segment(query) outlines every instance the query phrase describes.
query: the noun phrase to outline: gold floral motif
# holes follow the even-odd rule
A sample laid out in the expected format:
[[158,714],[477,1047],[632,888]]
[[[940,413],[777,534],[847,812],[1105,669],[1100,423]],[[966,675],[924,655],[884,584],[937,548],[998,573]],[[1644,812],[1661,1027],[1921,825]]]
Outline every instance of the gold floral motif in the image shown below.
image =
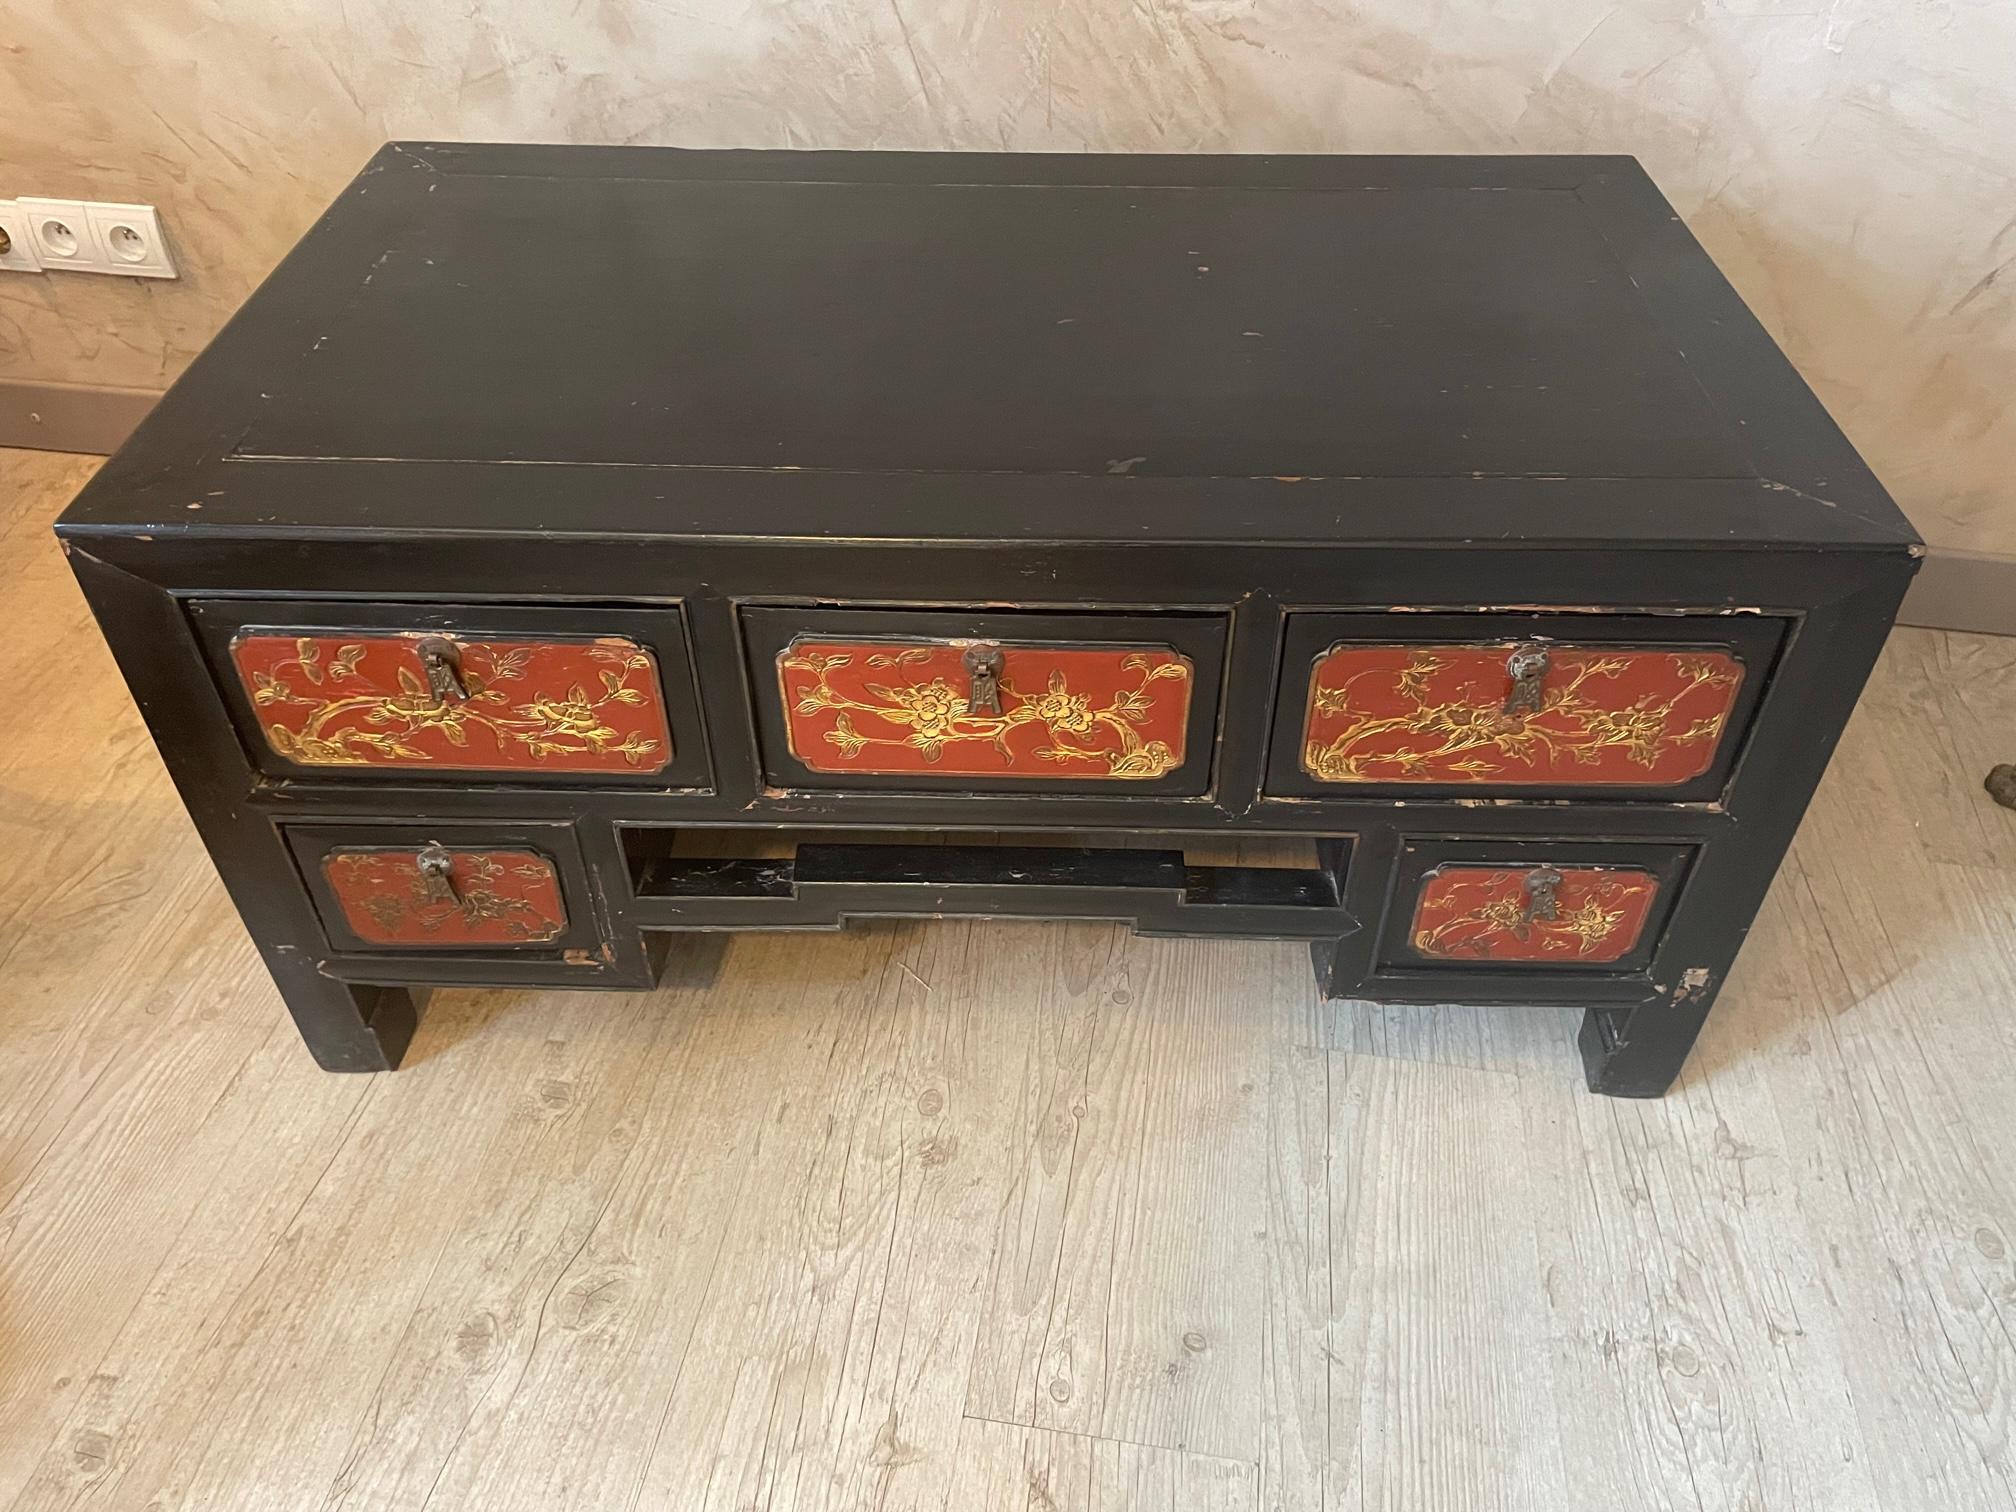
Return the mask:
[[[1033,751],[1037,759],[1062,766],[1082,762],[1100,765],[1102,776],[1124,779],[1156,779],[1181,765],[1182,758],[1162,739],[1143,740],[1135,726],[1146,721],[1155,705],[1148,686],[1159,680],[1188,680],[1190,664],[1130,653],[1120,665],[1141,675],[1137,687],[1118,690],[1104,708],[1093,709],[1088,695],[1071,692],[1064,672],[1053,669],[1043,691],[1027,693],[1005,678],[999,684],[1005,711],[998,715],[967,712],[965,694],[940,677],[920,682],[867,685],[876,702],[860,701],[830,686],[830,673],[853,662],[851,652],[793,651],[779,659],[779,668],[810,672],[813,681],[796,692],[784,691],[797,716],[835,710],[835,722],[822,738],[849,760],[876,746],[917,749],[928,763],[940,762],[947,746],[972,742],[990,743],[1009,765],[1015,760],[1008,735],[1023,726],[1042,725],[1049,741]],[[929,660],[930,649],[915,647],[896,653],[877,653],[866,658],[868,667],[893,669]],[[863,734],[853,720],[860,714],[909,730],[901,737]],[[1117,748],[1093,743],[1108,730],[1118,742]]]
[[[1350,722],[1326,740],[1309,740],[1303,763],[1312,776],[1332,782],[1431,780],[1450,772],[1467,781],[1487,782],[1507,770],[1486,753],[1550,767],[1564,760],[1591,766],[1606,750],[1622,750],[1629,761],[1651,771],[1669,750],[1718,740],[1726,722],[1726,710],[1695,718],[1681,730],[1672,728],[1681,705],[1700,689],[1727,689],[1737,684],[1741,673],[1711,657],[1673,657],[1682,686],[1665,699],[1650,693],[1621,708],[1592,699],[1583,690],[1592,678],[1614,679],[1632,666],[1631,657],[1598,656],[1574,666],[1567,679],[1545,689],[1537,713],[1508,713],[1501,704],[1462,700],[1431,702],[1428,681],[1448,665],[1429,650],[1419,650],[1399,673],[1366,667],[1336,686],[1313,686],[1313,710],[1321,715],[1351,715]],[[1390,677],[1392,691],[1411,706],[1401,713],[1380,715],[1352,708],[1355,684],[1372,677]],[[1427,737],[1422,743],[1391,751],[1363,751],[1364,743],[1394,733]]]
[[[411,928],[425,934],[437,934],[450,925],[473,930],[490,921],[499,924],[504,934],[522,943],[540,943],[557,937],[565,923],[542,914],[528,898],[498,892],[497,881],[511,874],[530,882],[552,882],[552,872],[530,858],[507,864],[496,856],[478,852],[457,852],[454,873],[455,898],[450,901],[431,891],[417,863],[404,856],[364,851],[334,853],[325,863],[340,894],[370,915],[384,937],[394,940]],[[381,864],[389,858],[400,863],[400,889],[388,890]]]
[[[562,694],[534,692],[518,701],[500,685],[522,679],[531,656],[529,648],[490,648],[488,672],[465,666],[460,675],[469,697],[453,702],[437,699],[413,670],[402,664],[397,670],[398,692],[337,686],[361,681],[357,667],[367,648],[362,644],[342,644],[324,667],[318,640],[302,636],[295,641],[295,656],[251,675],[251,696],[256,707],[290,706],[312,710],[299,730],[271,721],[265,727],[270,742],[277,753],[304,765],[367,765],[388,760],[427,762],[434,756],[411,741],[416,734],[436,730],[451,746],[467,747],[472,728],[487,730],[503,749],[517,747],[537,761],[557,756],[618,755],[635,768],[661,749],[661,742],[634,730],[625,735],[607,724],[599,712],[611,705],[642,706],[649,696],[631,681],[640,672],[648,680],[655,662],[642,650],[611,645],[587,646],[586,655],[609,664],[600,670],[600,691],[594,694],[578,682]],[[333,690],[323,698],[296,693],[285,674],[296,670],[307,683]]]
[[1418,924],[1413,941],[1416,952],[1429,956],[1490,955],[1495,941],[1507,938],[1550,952],[1587,956],[1596,952],[1635,911],[1629,902],[1648,893],[1649,888],[1606,878],[1591,885],[1582,899],[1571,906],[1564,903],[1551,918],[1529,916],[1529,900],[1523,891],[1500,894],[1459,914],[1460,890],[1456,887],[1424,900],[1418,915],[1451,914],[1432,924]]

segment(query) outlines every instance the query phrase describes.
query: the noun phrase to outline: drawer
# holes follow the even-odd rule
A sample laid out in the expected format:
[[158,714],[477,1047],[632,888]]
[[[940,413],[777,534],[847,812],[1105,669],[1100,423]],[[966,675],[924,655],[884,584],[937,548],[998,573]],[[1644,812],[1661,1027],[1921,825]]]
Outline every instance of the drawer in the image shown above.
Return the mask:
[[572,826],[532,822],[526,825],[468,824],[424,825],[293,824],[285,827],[286,836],[333,949],[342,952],[561,953],[594,949],[600,939]]
[[1747,616],[1641,616],[1586,614],[1456,615],[1291,613],[1269,757],[1268,791],[1298,797],[1458,788],[1466,793],[1644,795],[1676,800],[1719,795],[1762,693],[1784,628],[1783,621]]
[[1105,791],[1182,796],[1209,790],[1226,622],[1222,614],[1096,615],[763,607],[743,611],[767,780],[777,787],[1035,792]]
[[1655,952],[1693,851],[1690,846],[1650,842],[1423,839],[1404,843],[1379,947],[1380,965],[1388,970],[1441,972],[1461,976],[1481,970],[1579,975],[1643,971]]
[[638,784],[659,787],[705,787],[707,770],[680,611],[462,606],[394,606],[212,600],[190,606],[254,762],[275,775],[352,779],[383,771],[408,776]]

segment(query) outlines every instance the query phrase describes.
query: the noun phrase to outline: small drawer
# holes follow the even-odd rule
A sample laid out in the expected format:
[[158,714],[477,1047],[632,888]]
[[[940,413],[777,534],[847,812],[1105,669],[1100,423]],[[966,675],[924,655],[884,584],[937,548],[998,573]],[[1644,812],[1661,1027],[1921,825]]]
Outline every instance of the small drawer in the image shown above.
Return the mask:
[[1225,627],[1223,615],[1065,615],[772,608],[744,611],[766,775],[777,787],[1045,792],[1109,790],[1183,796],[1209,790]]
[[286,835],[333,948],[342,952],[561,953],[592,949],[599,940],[576,839],[570,825],[535,823],[521,826],[473,825],[287,825]]
[[376,771],[465,778],[471,774],[530,781],[583,781],[691,787],[705,785],[706,768],[679,610],[560,610],[487,606],[371,606],[201,601],[191,607],[256,762],[268,771],[289,775],[353,778]]
[[1414,955],[1425,960],[1610,965],[1638,949],[1661,886],[1658,877],[1642,869],[1629,867],[1522,865],[1445,865],[1424,878],[1415,898],[1408,943]]
[[351,934],[365,945],[392,948],[449,948],[545,945],[567,932],[567,908],[553,861],[535,851],[456,848],[430,844],[424,847],[352,847],[333,850],[322,858],[322,876]]
[[1388,969],[1465,973],[1481,969],[1572,974],[1638,972],[1650,963],[1673,905],[1693,847],[1652,842],[1421,839],[1404,844],[1380,945],[1380,963]]
[[1525,795],[1637,791],[1669,800],[1719,794],[1756,705],[1784,627],[1776,620],[1729,616],[1453,615],[1291,614],[1270,762],[1269,791],[1298,797],[1444,788]]

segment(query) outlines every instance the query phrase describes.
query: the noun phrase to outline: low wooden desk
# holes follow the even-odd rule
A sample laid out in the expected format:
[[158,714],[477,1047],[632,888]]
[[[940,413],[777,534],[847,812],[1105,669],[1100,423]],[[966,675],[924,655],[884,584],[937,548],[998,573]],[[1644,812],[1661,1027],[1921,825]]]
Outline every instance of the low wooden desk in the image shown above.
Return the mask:
[[176,781],[312,1053],[330,1070],[396,1065],[428,983],[644,989],[685,930],[835,927],[867,914],[1087,916],[1164,932],[1306,939],[1327,992],[1385,1000],[1573,1004],[1592,1088],[1655,1096],[1671,1083],[1721,986],[1888,628],[1921,549],[1910,526],[1633,159],[1614,157],[1167,157],[789,153],[394,144],[380,151],[57,526]]

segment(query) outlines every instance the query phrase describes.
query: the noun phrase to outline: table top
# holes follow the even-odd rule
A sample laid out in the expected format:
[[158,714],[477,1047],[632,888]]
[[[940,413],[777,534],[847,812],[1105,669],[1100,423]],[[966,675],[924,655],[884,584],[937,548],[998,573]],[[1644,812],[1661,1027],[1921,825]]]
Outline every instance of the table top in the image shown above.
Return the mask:
[[65,519],[67,528],[571,531],[712,536],[1632,540],[1895,545],[1916,539],[1888,497],[1633,159],[1612,157],[1231,157],[742,152],[393,144],[377,155]]

